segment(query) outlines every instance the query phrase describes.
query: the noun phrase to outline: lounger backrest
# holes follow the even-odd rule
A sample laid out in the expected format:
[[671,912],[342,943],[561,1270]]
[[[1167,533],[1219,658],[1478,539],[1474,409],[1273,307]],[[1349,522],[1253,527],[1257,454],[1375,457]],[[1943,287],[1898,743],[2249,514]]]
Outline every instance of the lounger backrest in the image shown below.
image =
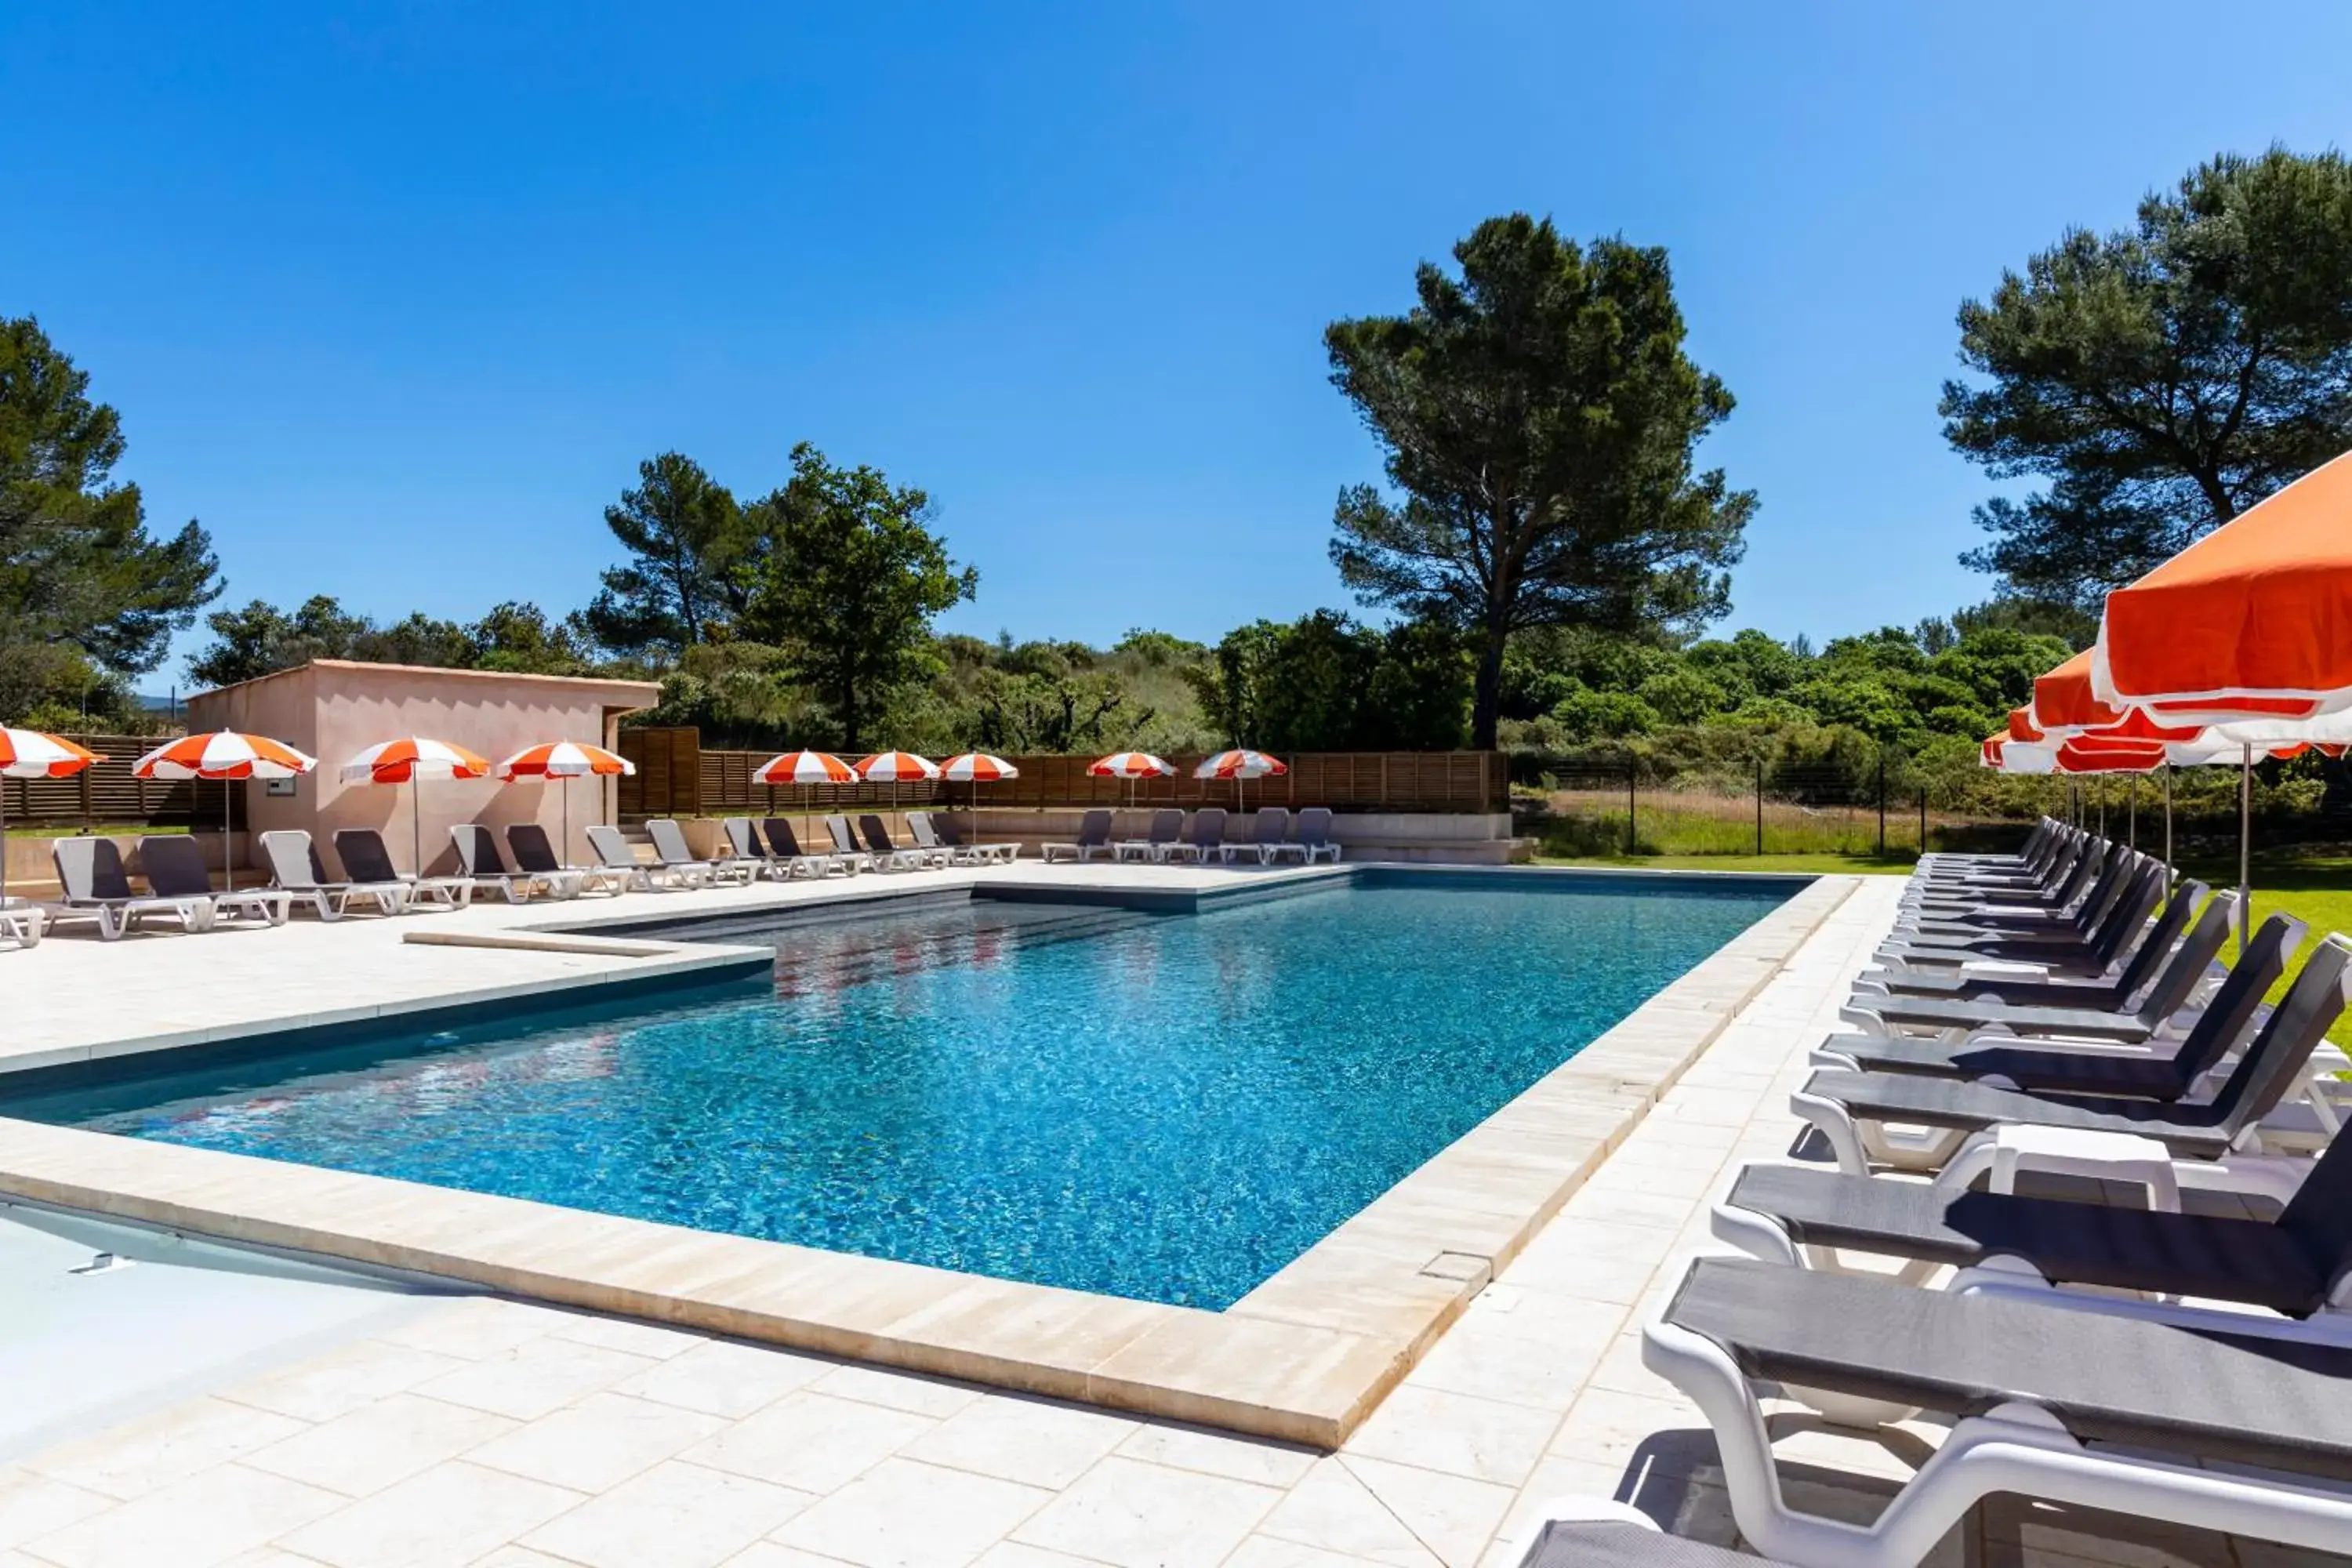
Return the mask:
[[2225,1118],[2223,1125],[2233,1133],[2273,1111],[2298,1079],[2309,1058],[2344,1012],[2347,1003],[2347,984],[2352,984],[2352,941],[2332,933],[2314,950],[2284,997],[2275,1005],[2214,1102]]
[[[2233,892],[2211,898],[2154,981],[2140,1011],[2149,1020],[2166,1019],[2182,1008],[2221,952],[2235,918],[2238,900]],[[2151,950],[2170,949],[2181,922],[2205,894],[2204,885],[2191,881],[2183,884],[2123,975],[2126,996],[2137,990],[2146,969],[2164,955],[2160,950],[2151,958]]]
[[509,868],[499,850],[495,837],[487,826],[477,823],[452,825],[450,834],[464,872],[471,877],[498,877],[509,874]]
[[162,898],[197,898],[209,896],[213,890],[200,845],[190,835],[159,835],[143,837],[140,846],[141,864],[151,892]]
[[1260,806],[1254,815],[1252,842],[1258,845],[1277,845],[1284,842],[1288,833],[1288,812],[1285,806]]
[[1205,848],[1218,847],[1223,846],[1228,813],[1222,807],[1203,807],[1194,814],[1190,841],[1195,847]]
[[926,812],[909,815],[910,823],[918,814],[931,826],[941,847],[958,847],[967,842],[962,819],[954,813],[938,814]]
[[1154,844],[1170,844],[1177,842],[1181,837],[1184,816],[1181,808],[1171,808],[1156,809],[1148,832],[1148,841]]
[[2321,1277],[2326,1280],[2328,1295],[2352,1268],[2352,1132],[2340,1132],[2330,1141],[2276,1222],[2281,1229],[2299,1243]]
[[558,870],[561,867],[544,828],[536,823],[518,823],[506,827],[507,841],[518,868],[528,873],[544,873]]
[[327,881],[319,868],[315,848],[309,832],[301,830],[270,830],[260,835],[260,843],[276,887],[297,891],[315,891]]
[[803,855],[796,834],[789,819],[767,818],[762,823],[767,841],[773,855],[783,858],[797,858]]
[[356,882],[379,883],[396,881],[400,879],[381,837],[375,829],[339,829],[335,836],[335,848],[350,879]]
[[100,896],[94,891],[97,845],[107,841],[86,837],[54,839],[52,846],[52,858],[65,898],[70,901],[90,900]]
[[748,818],[728,817],[723,820],[723,828],[733,854],[743,858],[761,859],[765,858],[765,850],[760,840],[753,822]]
[[929,813],[918,811],[910,811],[905,816],[911,835],[917,846],[928,849],[938,849],[945,847]]
[[698,859],[688,849],[678,824],[673,819],[648,819],[645,826],[659,861],[665,865],[691,865]]
[[894,854],[897,847],[880,816],[875,814],[862,814],[858,819],[858,826],[867,848],[877,854]]
[[2258,929],[2243,954],[2224,978],[2189,1032],[2173,1061],[2179,1083],[2186,1085],[2210,1068],[2244,1037],[2262,1001],[2284,971],[2287,959],[2302,940],[2305,927],[2291,917],[2273,912]]
[[845,814],[830,814],[823,819],[835,854],[855,856],[859,853],[859,846]]
[[1309,846],[1319,846],[1328,843],[1331,818],[1330,809],[1323,807],[1307,807],[1299,812],[1297,821],[1298,843]]
[[2149,929],[2117,979],[2117,994],[2126,997],[2136,994],[2158,973],[2158,965],[2165,963],[2185,927],[2208,891],[2204,884],[2186,880],[2167,902],[2153,927]]
[[1113,822],[1113,814],[1108,809],[1088,809],[1083,816],[1075,842],[1081,847],[1099,847],[1108,843]]
[[587,826],[585,834],[601,864],[606,868],[636,870],[641,863],[628,842],[615,826],[601,824]]

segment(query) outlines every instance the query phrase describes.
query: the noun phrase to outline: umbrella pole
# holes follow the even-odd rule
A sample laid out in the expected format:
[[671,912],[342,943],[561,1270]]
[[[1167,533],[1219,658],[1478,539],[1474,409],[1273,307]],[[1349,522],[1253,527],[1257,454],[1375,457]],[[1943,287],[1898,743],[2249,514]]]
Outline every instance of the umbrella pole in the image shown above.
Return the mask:
[[562,796],[563,844],[558,858],[559,865],[569,865],[570,838],[569,828],[569,781],[567,776],[560,781],[560,788]]
[[2127,829],[2127,846],[2136,850],[2137,847],[2137,774],[2133,774],[2128,781]]
[[225,778],[224,783],[224,826],[223,852],[225,884],[227,890],[234,891],[234,858],[231,841],[231,796]]
[[412,853],[415,874],[422,878],[425,868],[421,853],[421,785],[413,776],[411,782],[412,804]]
[[0,775],[0,910],[5,910],[7,901],[6,880],[5,782],[5,775]]
[[2240,906],[2240,956],[2244,955],[2251,934],[2250,849],[2251,811],[2251,743],[2242,745]]
[[2174,854],[2172,812],[2172,769],[2168,762],[2164,770],[2164,859],[2168,871],[2168,893],[2173,884],[2174,877],[2173,870]]

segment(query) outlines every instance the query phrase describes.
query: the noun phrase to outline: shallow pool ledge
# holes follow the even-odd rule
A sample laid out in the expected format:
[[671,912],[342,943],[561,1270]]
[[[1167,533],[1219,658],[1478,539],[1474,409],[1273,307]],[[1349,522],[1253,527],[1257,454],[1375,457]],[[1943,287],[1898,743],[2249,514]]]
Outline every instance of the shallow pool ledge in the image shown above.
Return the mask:
[[0,1194],[214,1237],[462,1279],[516,1295],[1329,1448],[1338,1447],[1450,1324],[1859,884],[1853,877],[1823,877],[1801,889],[1223,1312],[1130,1300],[192,1147],[0,1119]]

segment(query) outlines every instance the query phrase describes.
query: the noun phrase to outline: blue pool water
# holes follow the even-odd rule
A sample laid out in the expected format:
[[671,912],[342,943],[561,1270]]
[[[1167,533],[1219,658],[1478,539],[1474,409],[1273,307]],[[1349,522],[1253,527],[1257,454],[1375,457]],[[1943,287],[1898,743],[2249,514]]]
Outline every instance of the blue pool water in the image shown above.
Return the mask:
[[1572,883],[1460,877],[1368,882],[1190,916],[989,902],[772,930],[765,936],[779,951],[776,984],[593,1020],[575,1015],[189,1070],[176,1077],[64,1089],[0,1105],[1,1113],[1108,1293],[1213,1308],[1230,1304],[1787,896],[1790,883]]

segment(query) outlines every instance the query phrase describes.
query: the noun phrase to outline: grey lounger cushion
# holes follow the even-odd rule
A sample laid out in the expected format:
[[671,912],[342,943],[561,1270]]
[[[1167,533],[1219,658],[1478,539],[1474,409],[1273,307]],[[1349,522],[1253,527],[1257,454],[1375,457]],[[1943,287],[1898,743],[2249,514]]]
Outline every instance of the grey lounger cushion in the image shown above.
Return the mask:
[[2176,1294],[2261,1306],[2293,1316],[2307,1316],[2324,1305],[2338,1267],[2346,1242],[2333,1234],[2352,1210],[2352,1142],[2338,1139],[2294,1205],[2277,1222],[2104,1205],[1979,1191],[1951,1194],[1929,1184],[1893,1181],[1790,1166],[1757,1165],[1745,1169],[1724,1201],[1727,1205],[1772,1217],[1800,1243],[1969,1268],[2004,1253],[2025,1259],[2053,1282]]
[[1662,1318],[1721,1347],[1748,1378],[1833,1390],[1961,1415],[1981,1415],[2019,1397],[2047,1409],[2078,1438],[2338,1478],[2352,1471],[2352,1349],[2211,1331],[1985,1295],[1962,1295],[1741,1259],[1702,1258],[1693,1264]]
[[2164,964],[2168,976],[2173,964],[2189,965],[2209,938],[2204,920],[2212,921],[2211,941],[2224,944],[2237,907],[2234,893],[2212,899],[2189,940],[2195,950],[2175,948],[2197,905],[2206,902],[2208,890],[2202,883],[2186,881],[2175,891],[2158,921],[2136,942],[2124,969],[2107,980],[2062,981],[2011,974],[1968,973],[1916,973],[1896,970],[1869,971],[1863,975],[1897,996],[1990,1002],[2006,1005],[2116,1009],[2128,1005]]

